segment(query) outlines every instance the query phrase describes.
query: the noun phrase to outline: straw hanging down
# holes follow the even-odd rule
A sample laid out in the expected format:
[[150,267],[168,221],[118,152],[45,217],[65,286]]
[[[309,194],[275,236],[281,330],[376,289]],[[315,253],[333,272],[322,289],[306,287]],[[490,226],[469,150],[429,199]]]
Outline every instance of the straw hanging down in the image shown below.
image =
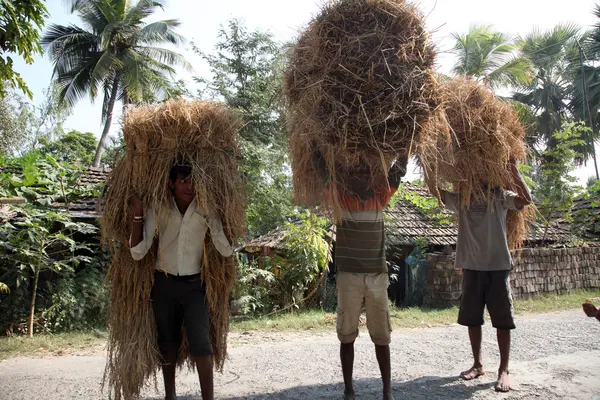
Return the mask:
[[[491,188],[514,189],[514,183],[509,164],[511,158],[522,162],[526,160],[527,149],[524,139],[525,133],[517,113],[509,103],[497,97],[491,90],[472,80],[460,78],[454,78],[441,84],[442,107],[444,111],[444,118],[432,119],[425,129],[431,133],[422,136],[417,147],[418,159],[424,171],[426,183],[432,193],[437,195],[437,188],[451,186],[453,191],[459,194],[462,206],[469,207],[472,201],[489,202],[492,195]],[[521,246],[535,217],[535,206],[531,205],[522,212],[509,213],[507,232],[510,248]],[[449,125],[450,136],[439,133],[447,130]]]
[[[244,220],[244,192],[237,165],[237,132],[240,126],[239,118],[225,105],[214,102],[172,101],[156,106],[133,109],[125,117],[123,134],[128,149],[109,177],[102,221],[103,236],[115,254],[108,272],[108,279],[111,285],[109,324],[108,356],[104,381],[115,398],[136,399],[148,378],[153,377],[160,366],[156,340],[156,329],[150,299],[157,253],[157,246],[143,259],[137,262],[132,259],[128,247],[132,218],[128,204],[129,195],[135,194],[146,204],[156,204],[160,207],[171,207],[168,186],[168,173],[176,160],[185,160],[192,168],[192,176],[196,190],[196,201],[201,209],[215,209],[221,219],[225,233],[232,244],[242,236]],[[197,243],[205,248],[202,272],[207,292],[207,300],[211,314],[211,330],[215,367],[221,371],[227,352],[227,335],[229,327],[229,298],[235,279],[234,258],[223,258],[214,247],[208,233],[203,243]],[[177,363],[191,362],[185,341]]]

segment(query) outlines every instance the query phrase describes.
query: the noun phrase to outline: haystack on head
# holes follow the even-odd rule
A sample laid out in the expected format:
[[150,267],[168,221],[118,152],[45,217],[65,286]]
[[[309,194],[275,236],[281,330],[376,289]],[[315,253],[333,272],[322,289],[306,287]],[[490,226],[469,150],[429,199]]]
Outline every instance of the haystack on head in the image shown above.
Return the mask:
[[386,164],[398,154],[409,154],[412,142],[421,134],[421,127],[438,106],[439,102],[433,70],[435,51],[424,28],[423,17],[415,7],[402,0],[339,0],[328,3],[302,34],[291,52],[285,79],[285,91],[290,111],[290,145],[296,200],[302,204],[321,197],[314,183],[316,179],[308,161],[310,148],[316,146],[325,154],[331,175],[335,176],[336,164],[369,163],[373,174],[386,173]]
[[449,124],[451,136],[432,134],[424,135],[425,139],[434,138],[439,142],[421,143],[419,151],[419,157],[424,169],[430,188],[435,192],[435,186],[451,184],[455,192],[459,194],[462,202],[468,206],[472,200],[487,201],[494,188],[510,189],[514,187],[513,181],[509,166],[510,159],[525,160],[526,156],[525,132],[516,112],[509,104],[496,96],[491,90],[469,79],[456,78],[442,83],[440,87],[443,101],[444,118],[433,122],[426,128],[434,132],[445,129]]
[[[426,183],[433,194],[437,194],[437,188],[451,186],[453,191],[458,193],[462,206],[469,207],[472,201],[488,202],[495,193],[494,189],[514,190],[514,181],[509,164],[511,159],[522,161],[526,159],[525,133],[516,111],[506,102],[497,97],[491,90],[469,79],[455,78],[442,83],[440,88],[444,113],[436,118],[430,120],[426,128],[430,133],[421,136],[417,147],[418,159],[424,171]],[[522,212],[510,212],[508,218],[507,235],[510,248],[516,248],[522,244],[535,217],[535,206],[530,205]],[[450,126],[450,135],[440,134]]]
[[[123,158],[119,160],[108,181],[102,224],[104,238],[109,241],[115,253],[108,275],[111,285],[108,356],[105,378],[112,393],[129,398],[135,398],[148,378],[160,367],[155,334],[156,330],[150,300],[150,292],[153,282],[153,271],[158,255],[155,248],[138,263],[130,257],[128,243],[132,222],[128,200],[131,194],[135,194],[147,205],[154,205],[159,209],[172,206],[172,188],[169,181],[180,172],[189,174],[194,184],[195,200],[202,210],[214,210],[220,216],[224,231],[232,244],[243,234],[244,214],[244,192],[237,165],[237,133],[241,121],[227,106],[214,102],[171,101],[160,105],[139,108],[128,111],[124,123],[124,137],[127,147]],[[223,258],[214,247],[207,233],[205,240],[197,244],[204,247],[204,259],[201,267],[203,280],[206,285],[208,305],[211,311],[211,333],[216,368],[222,368],[226,353],[226,341],[229,323],[228,299],[235,280],[235,266],[233,258]],[[190,360],[185,347],[179,361]]]

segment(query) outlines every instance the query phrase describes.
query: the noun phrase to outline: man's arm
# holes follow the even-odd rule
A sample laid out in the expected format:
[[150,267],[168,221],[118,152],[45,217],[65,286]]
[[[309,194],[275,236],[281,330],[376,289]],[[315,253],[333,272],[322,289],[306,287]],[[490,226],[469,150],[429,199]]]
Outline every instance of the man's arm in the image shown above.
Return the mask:
[[210,212],[206,219],[210,232],[212,241],[215,247],[219,253],[225,257],[229,257],[234,253],[234,249],[229,242],[224,232],[221,220],[216,212],[212,211],[214,212]]
[[142,202],[137,196],[133,195],[130,198],[130,202],[134,217],[133,218],[133,223],[131,236],[130,243],[130,248],[136,247],[143,240],[144,218],[144,208]]
[[517,196],[514,201],[516,207],[520,209],[532,203],[532,198],[530,192],[521,175],[514,159],[511,159],[510,164],[510,168],[513,179],[515,186]]
[[406,156],[403,156],[398,158],[392,166],[388,174],[388,183],[391,188],[398,188],[402,178],[406,175],[408,159]]
[[316,173],[319,180],[323,186],[328,186],[330,179],[326,163],[323,155],[320,150],[316,149],[314,145],[310,147],[312,152],[311,155],[311,159],[312,165]]
[[144,208],[140,200],[135,196],[131,196],[130,201],[134,217],[132,224],[133,225],[129,245],[132,258],[137,261],[142,259],[147,254],[151,247],[154,239],[156,227],[156,223],[154,214],[152,210],[148,209],[144,218]]

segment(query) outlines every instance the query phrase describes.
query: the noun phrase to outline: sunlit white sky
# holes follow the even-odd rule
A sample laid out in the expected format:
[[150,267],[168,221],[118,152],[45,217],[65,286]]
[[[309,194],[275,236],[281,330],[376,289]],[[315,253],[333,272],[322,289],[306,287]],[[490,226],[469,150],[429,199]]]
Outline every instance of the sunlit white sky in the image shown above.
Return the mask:
[[[438,60],[438,70],[448,73],[454,60],[448,51],[454,44],[450,33],[467,31],[471,25],[478,24],[492,25],[499,30],[513,36],[524,35],[535,29],[549,29],[559,23],[571,22],[586,28],[597,22],[592,13],[596,0],[573,0],[567,1],[551,0],[420,0],[415,2],[427,17],[426,22],[440,53]],[[165,10],[156,15],[155,19],[179,19],[181,25],[179,32],[205,52],[211,52],[216,42],[219,26],[234,18],[242,19],[250,29],[260,29],[269,31],[281,42],[292,40],[319,9],[324,0],[167,0]],[[15,60],[16,69],[20,72],[34,93],[34,101],[39,104],[43,99],[42,91],[49,86],[52,73],[52,65],[47,57],[38,56],[33,65],[27,65],[19,59]],[[93,104],[89,99],[83,99],[75,107],[72,116],[67,120],[65,128],[92,132],[99,136],[102,130],[100,100]],[[62,24],[79,23],[78,18],[68,13],[67,0],[47,0],[50,16],[46,22]],[[208,70],[206,64],[192,52],[189,44],[178,51],[184,54],[193,67],[193,72],[180,71],[177,77],[189,81],[189,88],[195,89],[191,76],[207,76]],[[594,173],[592,165],[578,169],[577,175],[583,184]],[[117,105],[111,133],[116,134],[121,107]],[[408,178],[416,177],[415,170]]]

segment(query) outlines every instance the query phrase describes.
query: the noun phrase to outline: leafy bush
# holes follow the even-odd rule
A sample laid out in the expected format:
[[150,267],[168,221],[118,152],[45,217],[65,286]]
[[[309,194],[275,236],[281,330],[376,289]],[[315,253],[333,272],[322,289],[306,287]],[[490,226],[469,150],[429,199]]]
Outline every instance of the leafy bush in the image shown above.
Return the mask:
[[286,231],[283,242],[285,247],[280,254],[274,254],[250,259],[245,255],[241,255],[238,261],[238,280],[233,296],[238,306],[244,314],[260,314],[279,309],[300,308],[300,301],[304,299],[308,291],[314,289],[321,274],[326,272],[330,258],[330,246],[326,239],[326,221],[304,212],[299,214],[297,222],[285,224]]
[[[0,248],[4,254],[0,279],[10,288],[11,284],[6,282],[14,282],[14,286],[19,292],[25,282],[28,284],[26,288],[29,306],[27,331],[29,336],[33,335],[33,331],[40,276],[43,272],[54,273],[72,273],[82,261],[89,262],[91,259],[85,253],[91,254],[92,249],[84,244],[79,244],[72,238],[76,233],[91,234],[98,230],[93,225],[73,222],[67,213],[27,206],[18,209],[20,214],[11,222],[7,222],[0,226]],[[24,300],[23,293],[18,293],[19,299]]]
[[55,202],[64,202],[68,210],[70,203],[78,198],[90,198],[98,195],[98,188],[81,186],[77,184],[83,170],[64,162],[58,162],[51,156],[31,153],[23,157],[14,159],[0,159],[0,196],[12,197],[17,196],[26,198],[29,204],[23,207],[13,207],[18,216],[0,225],[0,250],[3,255],[0,261],[0,329],[9,333],[33,333],[34,329],[38,331],[54,331],[85,328],[102,324],[106,313],[107,293],[104,277],[108,263],[108,257],[100,251],[98,229],[90,224],[73,221],[67,211],[52,207]]
[[45,330],[53,332],[80,330],[101,327],[105,325],[109,294],[108,286],[105,279],[105,274],[111,259],[106,252],[86,263],[81,264],[73,271],[67,271],[59,276],[57,280],[52,286],[51,305],[42,312]]
[[273,301],[269,292],[269,288],[275,281],[275,277],[272,271],[259,267],[257,260],[250,259],[245,255],[238,254],[237,271],[237,280],[233,295],[238,307],[243,314],[256,314],[268,312],[273,309]]

